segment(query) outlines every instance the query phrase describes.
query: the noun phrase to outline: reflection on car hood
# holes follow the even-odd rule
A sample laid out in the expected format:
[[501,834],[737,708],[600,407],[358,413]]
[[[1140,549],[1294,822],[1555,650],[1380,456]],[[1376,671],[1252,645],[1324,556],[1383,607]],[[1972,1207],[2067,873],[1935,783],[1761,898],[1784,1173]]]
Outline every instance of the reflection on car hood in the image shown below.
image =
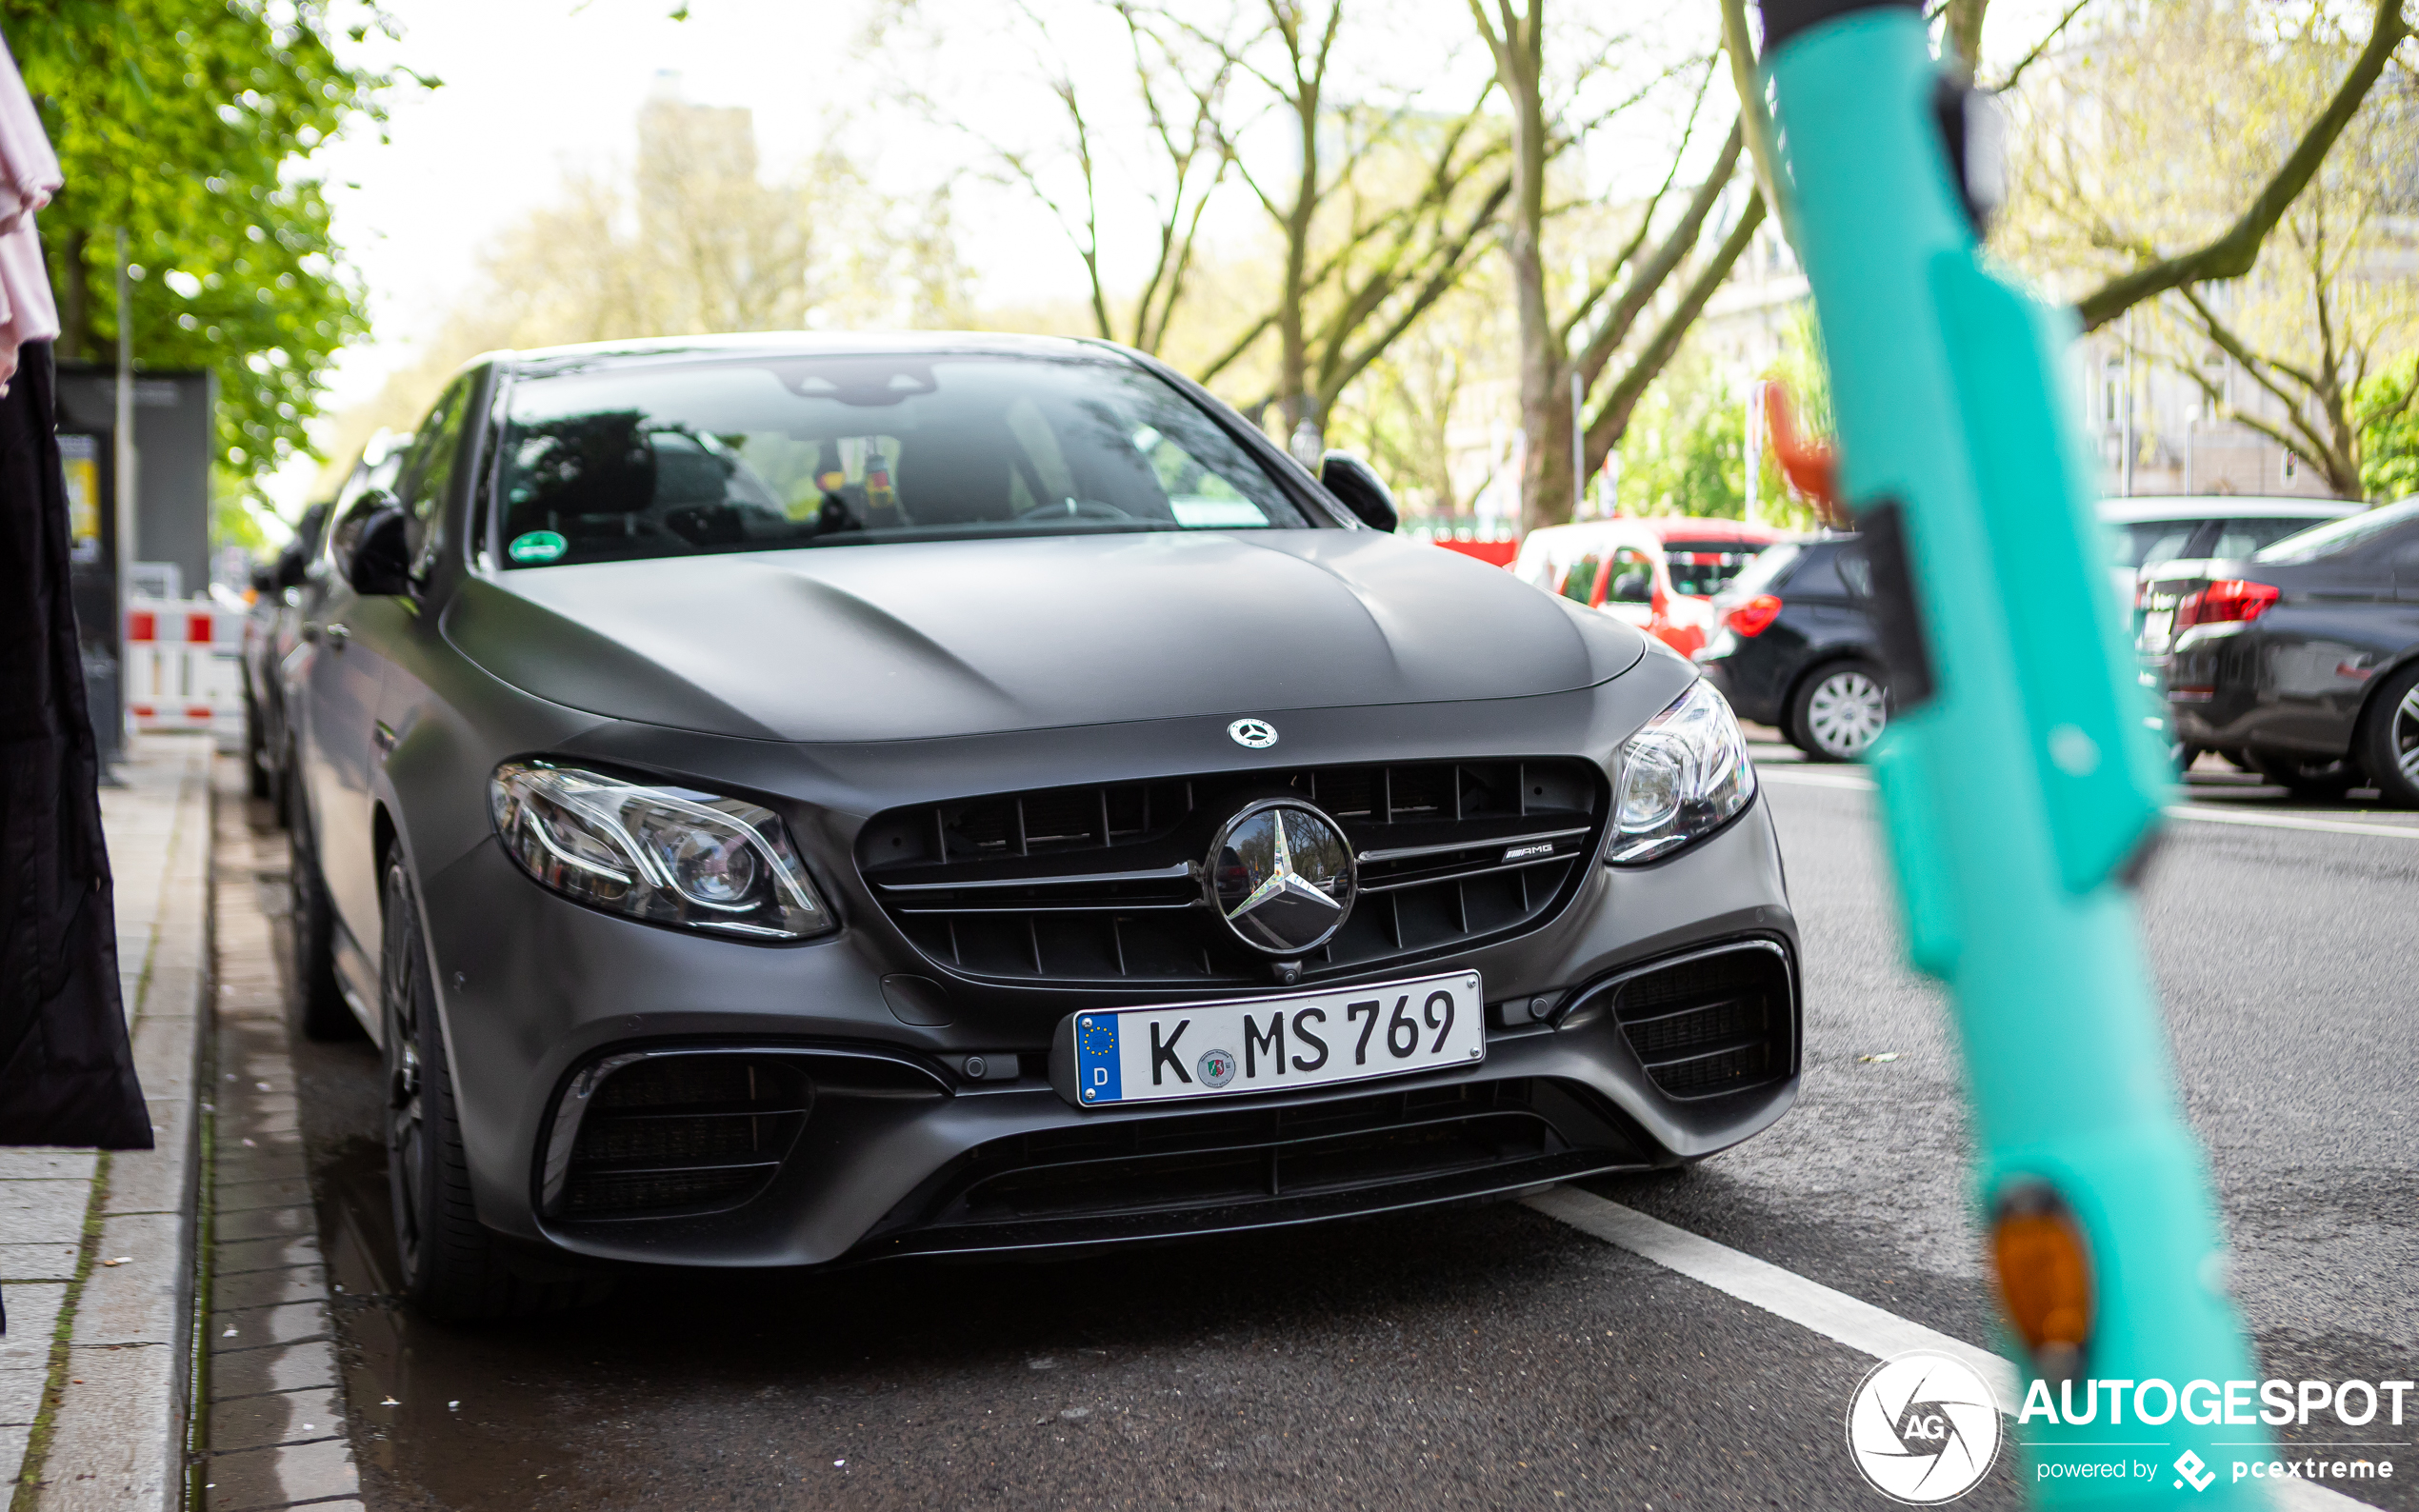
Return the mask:
[[448,640],[496,677],[539,697],[606,716],[742,736],[804,741],[884,741],[1199,715],[1519,696],[1590,686],[1629,668],[1645,651],[1643,635],[1454,553],[1368,532],[1295,530],[1247,533],[1160,533],[844,547],[517,570],[467,584],[444,616]]

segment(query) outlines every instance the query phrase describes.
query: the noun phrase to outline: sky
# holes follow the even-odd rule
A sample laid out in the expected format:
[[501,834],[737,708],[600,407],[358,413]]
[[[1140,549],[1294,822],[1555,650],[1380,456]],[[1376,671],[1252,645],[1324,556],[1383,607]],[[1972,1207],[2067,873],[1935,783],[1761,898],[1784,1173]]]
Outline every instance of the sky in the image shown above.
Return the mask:
[[[1076,79],[1112,84],[1127,66],[1121,34],[1086,0],[1030,0],[1026,20],[990,0],[695,0],[674,20],[672,0],[388,0],[400,37],[372,36],[352,60],[377,67],[401,66],[442,82],[434,89],[398,80],[384,130],[361,122],[303,165],[329,183],[338,240],[370,290],[372,335],[340,355],[325,408],[330,415],[370,398],[473,285],[480,252],[523,215],[555,197],[567,172],[611,173],[635,158],[635,116],[651,90],[674,89],[690,103],[750,107],[769,175],[836,137],[893,194],[949,183],[983,301],[1028,306],[1083,295],[1081,270],[1058,227],[1030,197],[986,181],[987,144],[1035,147],[1058,129],[1049,100],[1035,91],[1034,34],[1072,61]],[[1420,84],[1443,106],[1465,104],[1489,67],[1459,4],[1355,0],[1353,44],[1340,72],[1338,93]],[[1683,8],[1603,0],[1556,8],[1571,27],[1611,30],[1625,12],[1711,40],[1717,24],[1712,0]],[[269,492],[290,518],[310,488],[318,465],[298,462],[271,480]],[[1587,172],[1598,189],[1616,189],[1625,168],[1618,139],[1589,147]],[[1257,210],[1233,194],[1211,235],[1250,236]],[[899,102],[907,88],[921,88],[955,124]],[[1109,119],[1102,136],[1111,153],[1131,137],[1137,123]],[[870,20],[904,13],[914,19],[869,46]],[[2000,0],[1992,20],[2030,6],[2038,0]],[[337,7],[339,24],[365,13],[356,6]]]

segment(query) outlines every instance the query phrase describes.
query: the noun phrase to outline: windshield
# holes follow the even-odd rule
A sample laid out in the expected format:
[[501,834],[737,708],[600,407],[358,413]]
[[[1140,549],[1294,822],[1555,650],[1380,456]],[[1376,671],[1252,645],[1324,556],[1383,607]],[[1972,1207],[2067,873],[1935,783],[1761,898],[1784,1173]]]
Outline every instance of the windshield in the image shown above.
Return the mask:
[[515,381],[502,435],[501,535],[509,566],[529,567],[884,541],[1131,530],[1268,528],[1310,523],[1240,444],[1198,406],[1149,372],[1114,360],[905,354],[713,359],[680,365],[607,365]]
[[2114,566],[2140,568],[2181,557],[2201,523],[2196,519],[2130,522],[2117,527],[2114,535],[2116,549]]
[[2394,505],[2375,508],[2327,523],[2288,537],[2255,554],[2255,561],[2283,563],[2307,562],[2358,548],[2381,534],[2419,519],[2419,496]]
[[1798,543],[1781,543],[1764,548],[1729,583],[1726,600],[1743,600],[1769,590],[1770,585],[1804,553],[1805,547]]
[[1738,542],[1670,540],[1665,543],[1667,561],[1675,592],[1709,598],[1726,587],[1756,558],[1760,548],[1756,544]]

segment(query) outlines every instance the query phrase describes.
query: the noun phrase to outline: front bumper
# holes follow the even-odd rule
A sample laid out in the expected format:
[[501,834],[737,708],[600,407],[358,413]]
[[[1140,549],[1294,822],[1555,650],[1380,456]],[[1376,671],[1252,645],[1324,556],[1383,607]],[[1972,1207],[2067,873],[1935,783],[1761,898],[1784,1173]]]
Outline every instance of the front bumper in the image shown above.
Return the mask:
[[[582,908],[531,884],[490,839],[422,882],[425,913],[478,1215],[493,1230],[594,1259],[708,1265],[810,1265],[930,1250],[1027,1249],[1265,1226],[1488,1195],[1603,1170],[1667,1165],[1706,1156],[1768,1127],[1795,1099],[1800,1025],[1796,937],[1770,818],[1760,801],[1717,835],[1656,865],[1633,870],[1595,866],[1571,905],[1538,929],[1451,963],[1480,972],[1491,1011],[1485,1064],[1316,1092],[1205,1101],[1180,1109],[1077,1110],[1048,1086],[1043,1063],[1057,1022],[1079,1008],[1151,1002],[1151,994],[956,987],[960,1009],[946,1025],[904,1023],[882,979],[917,968],[894,936],[865,926],[799,946],[762,948],[624,921]],[[752,1047],[798,1057],[822,1089],[771,1183],[736,1208],[687,1217],[585,1218],[547,1212],[546,1166],[566,1085],[600,1058],[678,1046]],[[1609,1013],[1580,1011],[1579,991],[1615,973],[1715,942],[1756,940],[1787,960],[1789,990],[1773,1075],[1746,1090],[1691,1098],[1668,1094]],[[1191,1181],[1184,1201],[1136,1201],[1116,1211],[1025,1190],[1017,1207],[968,1208],[970,1184],[1009,1149],[1090,1139],[1127,1123],[1138,1141],[1204,1157],[1286,1145],[1330,1173],[1314,1190],[1235,1191],[1232,1173]],[[1498,1159],[1408,1157],[1427,1130],[1443,1142],[1498,1139]],[[871,1078],[817,1074],[817,1060],[883,1063],[896,1072]],[[1014,1080],[975,1080],[966,1069],[970,1056],[1018,1059]],[[1107,1181],[1133,1171],[1106,1151],[1075,1152]],[[1512,1017],[1539,997],[1556,1005],[1544,1025]]]

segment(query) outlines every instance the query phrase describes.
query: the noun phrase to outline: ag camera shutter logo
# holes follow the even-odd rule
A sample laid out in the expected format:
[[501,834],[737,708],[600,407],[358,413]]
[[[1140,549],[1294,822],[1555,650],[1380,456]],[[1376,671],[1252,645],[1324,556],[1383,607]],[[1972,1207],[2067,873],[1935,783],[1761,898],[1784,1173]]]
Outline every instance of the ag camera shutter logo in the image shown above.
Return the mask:
[[1847,1420],[1848,1443],[1859,1471],[1877,1491],[1904,1504],[1928,1505],[1950,1502],[1977,1485],[1996,1460],[2003,1433],[2000,1413],[1988,1384],[1969,1366],[1947,1355],[1916,1350],[1889,1359],[1867,1375],[1852,1397]]

